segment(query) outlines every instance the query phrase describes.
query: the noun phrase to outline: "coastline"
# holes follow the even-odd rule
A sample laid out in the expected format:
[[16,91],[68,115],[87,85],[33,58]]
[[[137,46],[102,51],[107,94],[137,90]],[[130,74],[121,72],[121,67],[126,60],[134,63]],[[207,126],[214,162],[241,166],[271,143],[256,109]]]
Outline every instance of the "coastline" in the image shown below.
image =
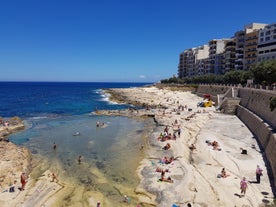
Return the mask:
[[[110,101],[121,102],[141,106],[150,106],[146,109],[132,108],[127,110],[105,111],[99,111],[95,113],[100,115],[139,116],[153,117],[157,126],[153,132],[149,132],[148,147],[144,148],[145,157],[141,162],[137,170],[138,175],[140,179],[140,183],[134,191],[138,197],[140,205],[144,207],[155,206],[171,206],[175,204],[185,206],[189,201],[194,206],[257,206],[272,203],[273,196],[261,152],[255,140],[250,132],[236,116],[226,115],[216,112],[214,107],[200,108],[196,104],[203,100],[189,91],[172,90],[168,88],[158,88],[154,86],[145,87],[107,90],[106,92],[111,94]],[[65,194],[69,194],[73,189],[68,179],[57,183],[52,181],[46,166],[36,180],[30,179],[28,192],[18,192],[16,199],[5,194],[5,201],[0,195],[0,204],[9,206],[6,201],[13,202],[13,204],[31,204],[35,206],[45,205],[52,206]],[[170,140],[163,142],[156,140],[167,125],[169,127],[169,132],[173,133],[175,120],[181,125],[181,135],[174,140]],[[87,202],[85,206],[94,205],[99,200],[103,201],[104,206],[113,206],[106,202],[100,192],[92,192],[86,195]],[[245,176],[250,182],[246,196],[242,198],[238,197],[240,179]],[[260,184],[254,184],[255,168],[258,163],[264,170],[264,175]],[[173,179],[174,183],[160,182],[160,173],[155,171],[158,168],[169,169],[165,174]],[[221,151],[214,150],[206,144],[207,140],[218,140]],[[165,156],[178,158],[168,165],[159,163],[160,158]],[[226,178],[217,178],[223,166],[230,175]],[[166,151],[161,148],[167,143],[171,143],[171,149]],[[247,149],[248,155],[241,155],[241,148]],[[189,148],[192,143],[198,148],[192,152]],[[180,105],[187,106],[184,110],[178,110]],[[81,193],[86,192],[84,188]],[[40,199],[37,199],[38,194]]]
[[[163,206],[171,206],[175,204],[182,206],[190,202],[195,206],[240,206],[244,205],[253,206],[259,206],[273,203],[274,196],[270,184],[261,151],[258,146],[256,139],[241,121],[236,116],[223,114],[216,112],[215,107],[202,108],[198,108],[197,103],[203,100],[189,91],[177,91],[164,88],[161,89],[154,86],[134,89],[111,89],[111,99],[116,102],[118,98],[125,102],[154,108],[144,113],[150,116],[154,116],[156,122],[160,125],[159,130],[151,135],[150,144],[150,148],[147,152],[146,158],[142,161],[140,166],[137,171],[141,180],[140,184],[136,190],[138,194],[142,192],[140,196],[140,201],[146,205]],[[161,151],[165,143],[156,140],[159,135],[167,125],[171,125],[176,119],[181,126],[182,132],[180,137],[175,140],[166,141],[171,144],[172,150],[167,152]],[[161,174],[156,172],[156,168],[170,169],[168,174],[175,182],[173,183],[157,182]],[[249,182],[248,192],[245,198],[240,198],[240,191],[239,184],[242,177],[246,177]],[[260,165],[264,170],[264,175],[261,184],[255,184],[255,171],[256,165]],[[170,156],[179,157],[172,164],[168,165],[161,164],[157,161],[163,156]],[[205,143],[210,140],[216,140],[219,144],[221,150],[214,150]],[[218,177],[222,168],[225,168],[230,177],[224,178]],[[178,112],[179,105],[187,105],[188,110]],[[190,151],[189,146],[194,143],[197,148],[195,151]],[[247,149],[248,155],[241,154],[241,149]],[[125,114],[119,111],[119,115],[125,115]],[[169,132],[173,132],[172,127]],[[154,107],[159,106],[158,110]]]

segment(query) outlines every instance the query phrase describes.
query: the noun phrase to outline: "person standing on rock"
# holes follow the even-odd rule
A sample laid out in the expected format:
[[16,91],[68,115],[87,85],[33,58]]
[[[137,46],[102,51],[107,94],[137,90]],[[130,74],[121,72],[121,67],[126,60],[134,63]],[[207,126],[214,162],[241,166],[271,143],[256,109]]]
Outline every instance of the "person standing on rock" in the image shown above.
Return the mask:
[[259,183],[260,183],[260,180],[262,175],[262,171],[264,171],[258,166],[260,165],[257,165],[256,174],[256,182]]
[[21,175],[20,179],[21,183],[21,190],[25,190],[25,186],[27,182],[27,177],[24,171]]
[[245,196],[247,187],[248,187],[248,185],[245,177],[244,176],[240,183],[240,187],[241,191],[240,197]]

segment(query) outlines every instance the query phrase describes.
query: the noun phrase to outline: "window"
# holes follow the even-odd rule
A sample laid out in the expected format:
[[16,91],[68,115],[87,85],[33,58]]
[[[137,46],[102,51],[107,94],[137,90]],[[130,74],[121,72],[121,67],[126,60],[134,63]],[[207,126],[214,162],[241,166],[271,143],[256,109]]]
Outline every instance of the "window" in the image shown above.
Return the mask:
[[262,33],[261,31],[260,36],[263,37],[264,35],[263,31]]
[[265,35],[266,33],[266,35],[270,35],[270,31],[266,31]]
[[260,42],[263,42],[264,40],[264,38],[260,38]]
[[266,41],[270,40],[270,37],[266,37],[265,39]]

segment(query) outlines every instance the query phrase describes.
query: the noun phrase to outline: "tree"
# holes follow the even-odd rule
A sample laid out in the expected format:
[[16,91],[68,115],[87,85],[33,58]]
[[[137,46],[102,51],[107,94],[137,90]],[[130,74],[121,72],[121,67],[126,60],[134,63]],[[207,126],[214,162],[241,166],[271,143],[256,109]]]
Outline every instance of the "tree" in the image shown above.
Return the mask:
[[252,78],[252,75],[250,71],[237,70],[234,70],[230,71],[224,74],[223,79],[225,83],[238,84],[243,84],[247,82],[247,78],[248,79]]
[[254,80],[255,82],[260,84],[271,85],[276,82],[276,60],[268,60],[266,61],[265,61],[258,63],[250,69],[254,77]]

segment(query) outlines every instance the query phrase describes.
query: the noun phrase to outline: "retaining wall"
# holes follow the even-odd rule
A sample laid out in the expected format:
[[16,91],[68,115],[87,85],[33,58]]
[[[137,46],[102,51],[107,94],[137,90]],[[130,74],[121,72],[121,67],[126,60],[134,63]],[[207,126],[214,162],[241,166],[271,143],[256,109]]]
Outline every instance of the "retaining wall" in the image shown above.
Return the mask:
[[240,88],[238,92],[238,97],[242,98],[241,99],[240,105],[241,105],[253,112],[263,119],[266,122],[270,125],[271,125],[273,129],[276,129],[276,110],[275,108],[272,112],[270,109],[270,98],[274,96],[275,97],[276,96],[275,91],[268,91],[258,90],[254,89]]

